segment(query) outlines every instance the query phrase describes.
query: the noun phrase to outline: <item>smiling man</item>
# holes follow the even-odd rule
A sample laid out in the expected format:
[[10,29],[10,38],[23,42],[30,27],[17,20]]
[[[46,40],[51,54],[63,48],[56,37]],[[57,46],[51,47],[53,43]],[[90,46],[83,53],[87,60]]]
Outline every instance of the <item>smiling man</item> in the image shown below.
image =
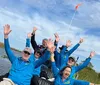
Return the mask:
[[47,45],[48,50],[44,53],[44,54],[39,60],[35,61],[34,56],[35,55],[31,53],[31,49],[28,47],[25,48],[22,52],[22,53],[21,57],[19,57],[15,56],[11,50],[8,39],[8,36],[10,33],[11,32],[10,25],[9,26],[8,24],[4,26],[4,40],[5,50],[7,54],[8,58],[10,61],[12,65],[10,70],[9,73],[8,78],[4,78],[3,81],[0,82],[0,85],[17,85],[15,84],[20,85],[30,85],[31,79],[35,68],[39,67],[42,63],[43,63],[50,57],[50,53],[54,52],[54,43],[52,41],[48,40]]

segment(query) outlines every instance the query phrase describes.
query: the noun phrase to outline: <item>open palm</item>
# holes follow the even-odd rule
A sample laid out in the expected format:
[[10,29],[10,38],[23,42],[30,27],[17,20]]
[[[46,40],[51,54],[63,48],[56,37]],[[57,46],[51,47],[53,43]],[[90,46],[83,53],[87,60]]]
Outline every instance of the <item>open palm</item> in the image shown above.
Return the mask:
[[58,34],[57,33],[53,34],[55,35],[56,42],[59,42],[60,39]]
[[8,35],[12,30],[10,29],[10,25],[6,24],[4,27],[4,35]]
[[69,47],[72,45],[70,40],[69,39],[66,43],[66,46]]
[[91,59],[94,55],[95,57],[95,51],[91,51],[90,55]]

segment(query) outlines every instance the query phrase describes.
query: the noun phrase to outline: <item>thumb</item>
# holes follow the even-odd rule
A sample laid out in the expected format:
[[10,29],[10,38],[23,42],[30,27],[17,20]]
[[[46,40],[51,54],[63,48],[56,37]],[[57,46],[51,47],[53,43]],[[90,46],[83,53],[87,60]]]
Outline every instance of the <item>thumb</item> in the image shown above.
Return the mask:
[[9,33],[13,30],[10,30],[8,34],[11,34]]

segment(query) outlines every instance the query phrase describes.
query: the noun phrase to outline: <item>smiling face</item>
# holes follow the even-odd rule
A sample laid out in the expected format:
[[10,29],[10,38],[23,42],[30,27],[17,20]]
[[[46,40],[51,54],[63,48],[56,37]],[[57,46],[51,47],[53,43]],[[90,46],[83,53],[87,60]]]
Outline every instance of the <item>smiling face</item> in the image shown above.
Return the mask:
[[36,59],[40,58],[41,55],[39,54],[41,53],[35,52],[35,57]]
[[73,66],[75,64],[75,60],[73,58],[69,58],[68,63],[68,65]]
[[63,72],[62,78],[63,77],[64,79],[68,78],[71,72],[71,68],[70,67],[66,67]]
[[29,58],[31,53],[31,49],[27,47],[23,50],[22,54],[22,58],[24,61],[28,61]]

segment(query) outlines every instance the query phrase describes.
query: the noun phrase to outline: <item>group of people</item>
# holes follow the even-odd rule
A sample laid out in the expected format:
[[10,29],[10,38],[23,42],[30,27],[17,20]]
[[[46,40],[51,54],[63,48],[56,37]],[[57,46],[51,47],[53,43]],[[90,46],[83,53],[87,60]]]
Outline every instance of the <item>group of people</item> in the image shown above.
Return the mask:
[[[36,27],[33,28],[33,32],[27,34],[26,45],[23,51],[22,52],[21,57],[17,56],[16,57],[10,47],[9,42],[9,34],[10,34],[12,30],[10,29],[10,25],[6,24],[4,27],[4,45],[6,53],[12,65],[10,70],[9,73],[8,78],[3,78],[3,81],[0,82],[0,85],[39,85],[38,82],[38,77],[40,77],[41,67],[46,61],[50,60],[52,72],[53,72],[54,78],[53,85],[99,85],[87,81],[79,80],[75,79],[73,76],[78,72],[84,68],[89,64],[92,57],[95,56],[95,52],[93,51],[92,51],[87,59],[80,65],[76,66],[76,61],[74,57],[70,57],[70,56],[80,45],[84,40],[81,38],[79,41],[72,49],[68,50],[68,46],[69,47],[72,45],[70,40],[67,41],[65,45],[62,45],[62,47],[59,47],[60,51],[58,51],[58,43],[60,40],[59,34],[55,33],[55,41],[54,41],[51,39],[43,39],[42,44],[43,45],[39,45],[36,43],[35,36],[37,29]],[[30,48],[30,44],[31,44],[34,51],[34,53],[32,53],[32,49]]]

